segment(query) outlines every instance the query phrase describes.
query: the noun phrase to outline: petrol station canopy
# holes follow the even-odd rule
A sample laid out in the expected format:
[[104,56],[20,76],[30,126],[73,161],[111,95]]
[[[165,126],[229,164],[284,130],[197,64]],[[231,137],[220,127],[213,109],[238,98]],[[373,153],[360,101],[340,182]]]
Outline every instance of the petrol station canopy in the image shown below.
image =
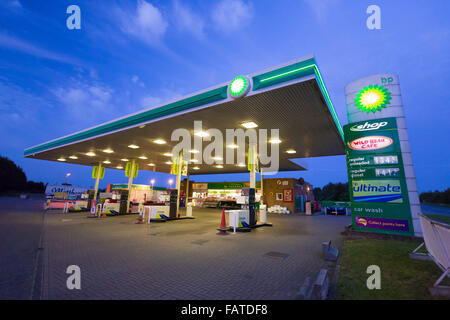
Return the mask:
[[[135,160],[141,170],[170,172],[170,157],[164,154],[170,153],[178,141],[171,141],[172,131],[178,128],[185,128],[194,133],[194,121],[202,121],[203,130],[214,128],[222,130],[226,145],[225,129],[244,128],[242,124],[252,122],[258,125],[257,129],[266,128],[270,137],[270,129],[279,129],[279,171],[306,170],[301,165],[294,163],[291,159],[345,154],[342,130],[313,55],[253,74],[245,75],[242,79],[248,80],[249,84],[242,97],[234,97],[230,87],[231,81],[193,94],[159,106],[151,108],[81,131],[28,148],[24,152],[25,157],[30,158],[92,166],[97,165],[101,162],[104,167],[112,169],[124,169],[127,160]],[[222,169],[214,165],[200,164],[189,164],[189,174],[212,174],[248,172],[247,166],[240,166],[222,163]],[[205,140],[203,147],[211,143]],[[296,153],[286,153],[292,149]],[[224,145],[224,154],[228,146]]]

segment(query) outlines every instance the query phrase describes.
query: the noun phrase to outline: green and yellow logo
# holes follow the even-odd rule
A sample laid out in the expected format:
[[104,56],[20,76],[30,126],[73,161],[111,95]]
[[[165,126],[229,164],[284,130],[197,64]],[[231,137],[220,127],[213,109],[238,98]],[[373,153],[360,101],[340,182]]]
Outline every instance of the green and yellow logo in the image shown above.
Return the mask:
[[356,96],[355,103],[358,109],[364,112],[370,113],[371,112],[375,113],[377,111],[381,111],[384,107],[385,109],[389,103],[390,105],[391,94],[388,89],[381,85],[376,84],[374,85],[370,85],[360,90]]

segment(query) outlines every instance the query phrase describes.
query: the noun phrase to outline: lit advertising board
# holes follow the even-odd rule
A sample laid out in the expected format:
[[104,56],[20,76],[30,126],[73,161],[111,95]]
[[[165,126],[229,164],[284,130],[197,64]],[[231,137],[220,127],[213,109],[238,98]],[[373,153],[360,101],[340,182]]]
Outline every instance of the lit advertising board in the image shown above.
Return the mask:
[[403,163],[397,125],[395,118],[384,118],[373,120],[368,120],[344,125],[344,131],[346,146],[346,153],[353,226],[354,230],[393,234],[414,235]]

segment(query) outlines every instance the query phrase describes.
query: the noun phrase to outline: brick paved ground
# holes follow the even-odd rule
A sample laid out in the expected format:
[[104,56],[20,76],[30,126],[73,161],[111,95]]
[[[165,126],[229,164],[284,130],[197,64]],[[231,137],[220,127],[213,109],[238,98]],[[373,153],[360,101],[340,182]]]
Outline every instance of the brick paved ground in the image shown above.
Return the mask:
[[[332,240],[335,246],[341,246],[340,231],[351,222],[350,217],[319,216],[269,215],[269,221],[275,226],[256,229],[250,233],[240,233],[223,236],[216,235],[221,212],[213,209],[194,209],[195,220],[184,220],[146,225],[135,225],[136,216],[111,217],[98,219],[87,219],[85,213],[67,214],[51,212],[46,215],[46,225],[43,240],[43,258],[42,299],[293,299],[306,276],[312,276],[325,264],[321,256],[321,241]],[[81,290],[67,290],[66,285],[66,267],[73,264],[81,267]],[[263,256],[270,251],[290,254],[284,259]],[[6,264],[2,258],[1,265]],[[0,297],[5,298],[4,291]],[[27,251],[22,247],[25,256]]]
[[38,272],[33,268],[36,266],[37,252],[39,245],[43,222],[43,201],[41,196],[36,199],[21,201],[17,198],[7,197],[0,197],[0,299],[29,299],[32,295],[31,289],[33,280],[33,275]]

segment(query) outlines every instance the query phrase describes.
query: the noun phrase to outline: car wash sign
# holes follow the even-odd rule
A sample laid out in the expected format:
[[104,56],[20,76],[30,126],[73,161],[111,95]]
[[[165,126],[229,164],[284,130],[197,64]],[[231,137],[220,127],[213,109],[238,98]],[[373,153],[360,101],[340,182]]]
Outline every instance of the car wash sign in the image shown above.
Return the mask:
[[349,124],[344,127],[348,173],[353,224],[354,230],[393,234],[414,235],[412,223],[407,189],[396,119],[392,118],[373,119]]

